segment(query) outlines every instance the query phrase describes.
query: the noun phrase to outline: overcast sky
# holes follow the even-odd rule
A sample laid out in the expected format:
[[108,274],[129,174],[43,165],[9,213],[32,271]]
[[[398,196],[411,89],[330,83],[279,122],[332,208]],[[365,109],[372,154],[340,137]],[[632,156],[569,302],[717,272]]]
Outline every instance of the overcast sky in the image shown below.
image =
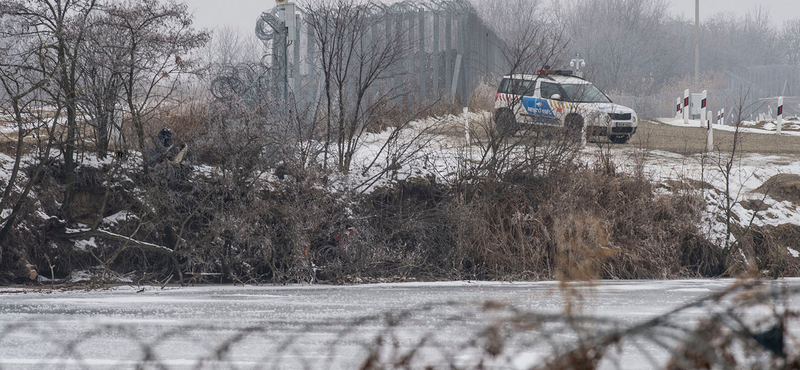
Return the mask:
[[[256,18],[264,11],[270,9],[275,5],[274,0],[182,0],[189,5],[189,11],[195,15],[195,25],[202,28],[214,29],[225,25],[229,25],[251,34],[255,27]],[[768,11],[779,27],[786,20],[800,17],[800,0],[700,0],[701,19],[713,13],[728,11],[738,14],[744,14],[752,10],[759,4]],[[684,18],[694,18],[694,8],[695,0],[666,0],[672,5],[673,13],[684,16]]]
[[[796,0],[700,0],[700,5],[701,21],[706,16],[720,12],[732,12],[738,14],[744,14],[754,10],[759,4],[770,13],[772,19],[778,23],[778,26],[782,25],[784,21],[795,18],[800,18],[800,1]],[[694,19],[695,11],[695,0],[668,0],[672,5],[673,13],[689,18]]]

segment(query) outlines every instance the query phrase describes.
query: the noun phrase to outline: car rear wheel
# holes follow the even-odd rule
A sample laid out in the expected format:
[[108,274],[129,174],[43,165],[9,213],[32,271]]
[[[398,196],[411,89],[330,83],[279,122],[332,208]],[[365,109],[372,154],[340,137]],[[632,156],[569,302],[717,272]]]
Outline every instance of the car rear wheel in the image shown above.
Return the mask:
[[501,109],[495,112],[495,126],[498,133],[499,134],[504,137],[510,137],[514,135],[517,131],[518,127],[517,126],[516,118],[512,111],[508,109]]

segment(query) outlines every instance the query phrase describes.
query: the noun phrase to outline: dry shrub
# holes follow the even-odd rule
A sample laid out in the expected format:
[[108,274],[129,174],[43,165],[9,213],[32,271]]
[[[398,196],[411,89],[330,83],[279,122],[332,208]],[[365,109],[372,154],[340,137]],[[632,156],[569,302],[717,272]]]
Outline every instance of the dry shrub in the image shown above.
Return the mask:
[[703,202],[691,192],[677,192],[670,195],[656,195],[648,181],[601,168],[593,169],[576,167],[555,173],[545,178],[519,177],[516,183],[483,183],[468,202],[452,206],[451,216],[457,228],[456,256],[465,275],[479,277],[525,279],[560,278],[571,280],[589,280],[597,278],[657,278],[699,275],[709,270],[685,269],[682,264],[686,248],[696,248],[689,240],[701,240],[697,229]]
[[384,257],[385,259],[368,260],[370,266],[361,265],[361,272],[366,275],[371,272],[379,277],[390,278],[400,276],[415,276],[428,279],[447,278],[459,278],[458,269],[454,268],[453,235],[452,229],[454,225],[447,212],[451,199],[450,188],[436,181],[435,177],[412,177],[378,189],[363,199],[355,218],[370,221],[360,226],[365,234],[370,236],[372,245],[366,248],[379,250],[379,253],[370,253],[374,257]]
[[800,251],[800,226],[791,224],[783,224],[778,226],[763,226],[747,228],[739,228],[733,231],[738,241],[736,249],[741,249],[746,256],[749,263],[749,273],[755,276],[762,276],[774,278],[800,275],[800,261],[788,250]]
[[481,111],[494,111],[494,103],[498,87],[484,84],[481,84],[471,92],[469,109],[474,112]]
[[615,250],[610,247],[610,236],[607,230],[606,221],[595,215],[581,214],[568,214],[554,223],[555,238],[557,247],[556,263],[557,267],[556,277],[560,280],[574,280],[589,281],[599,279],[601,270],[601,266],[606,259],[615,254]]

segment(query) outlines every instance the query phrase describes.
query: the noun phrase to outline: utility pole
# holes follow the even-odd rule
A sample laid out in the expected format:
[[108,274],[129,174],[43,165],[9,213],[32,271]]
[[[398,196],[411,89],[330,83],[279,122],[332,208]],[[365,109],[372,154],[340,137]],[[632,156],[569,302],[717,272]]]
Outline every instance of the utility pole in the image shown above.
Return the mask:
[[694,89],[698,91],[699,87],[700,61],[699,58],[700,51],[699,38],[700,11],[700,0],[695,0],[695,84]]

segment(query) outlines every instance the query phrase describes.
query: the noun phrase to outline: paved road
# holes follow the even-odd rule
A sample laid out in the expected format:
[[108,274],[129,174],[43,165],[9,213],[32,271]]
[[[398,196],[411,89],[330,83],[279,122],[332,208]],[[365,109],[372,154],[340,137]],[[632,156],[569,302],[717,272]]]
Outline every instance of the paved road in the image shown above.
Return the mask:
[[[421,348],[414,358],[437,364],[473,364],[481,359],[498,368],[523,368],[549,353],[551,346],[570,343],[577,335],[558,321],[569,300],[574,311],[600,320],[613,319],[630,326],[729,286],[733,281],[709,280],[681,281],[649,281],[607,282],[591,287],[571,290],[573,298],[567,299],[556,283],[475,283],[385,284],[337,287],[331,286],[212,286],[164,289],[125,287],[101,291],[18,292],[13,289],[0,290],[0,368],[7,369],[133,369],[144,360],[147,368],[186,369],[273,368],[358,368],[379,340],[384,340],[380,358],[399,358],[411,348]],[[645,340],[627,349],[617,365],[610,361],[605,368],[648,368],[650,361],[644,352],[653,353],[656,361],[663,361],[666,355],[653,344]],[[504,306],[505,303],[520,311],[544,314],[532,321],[540,325],[509,324],[508,318],[520,314]],[[695,322],[706,310],[693,309],[681,314],[678,323]],[[486,327],[502,322],[501,341]],[[800,287],[800,279],[779,282],[782,286]],[[796,299],[788,304],[800,307]],[[491,348],[502,341],[502,348]],[[486,355],[500,351],[500,356]],[[489,299],[497,304],[484,304]]]

